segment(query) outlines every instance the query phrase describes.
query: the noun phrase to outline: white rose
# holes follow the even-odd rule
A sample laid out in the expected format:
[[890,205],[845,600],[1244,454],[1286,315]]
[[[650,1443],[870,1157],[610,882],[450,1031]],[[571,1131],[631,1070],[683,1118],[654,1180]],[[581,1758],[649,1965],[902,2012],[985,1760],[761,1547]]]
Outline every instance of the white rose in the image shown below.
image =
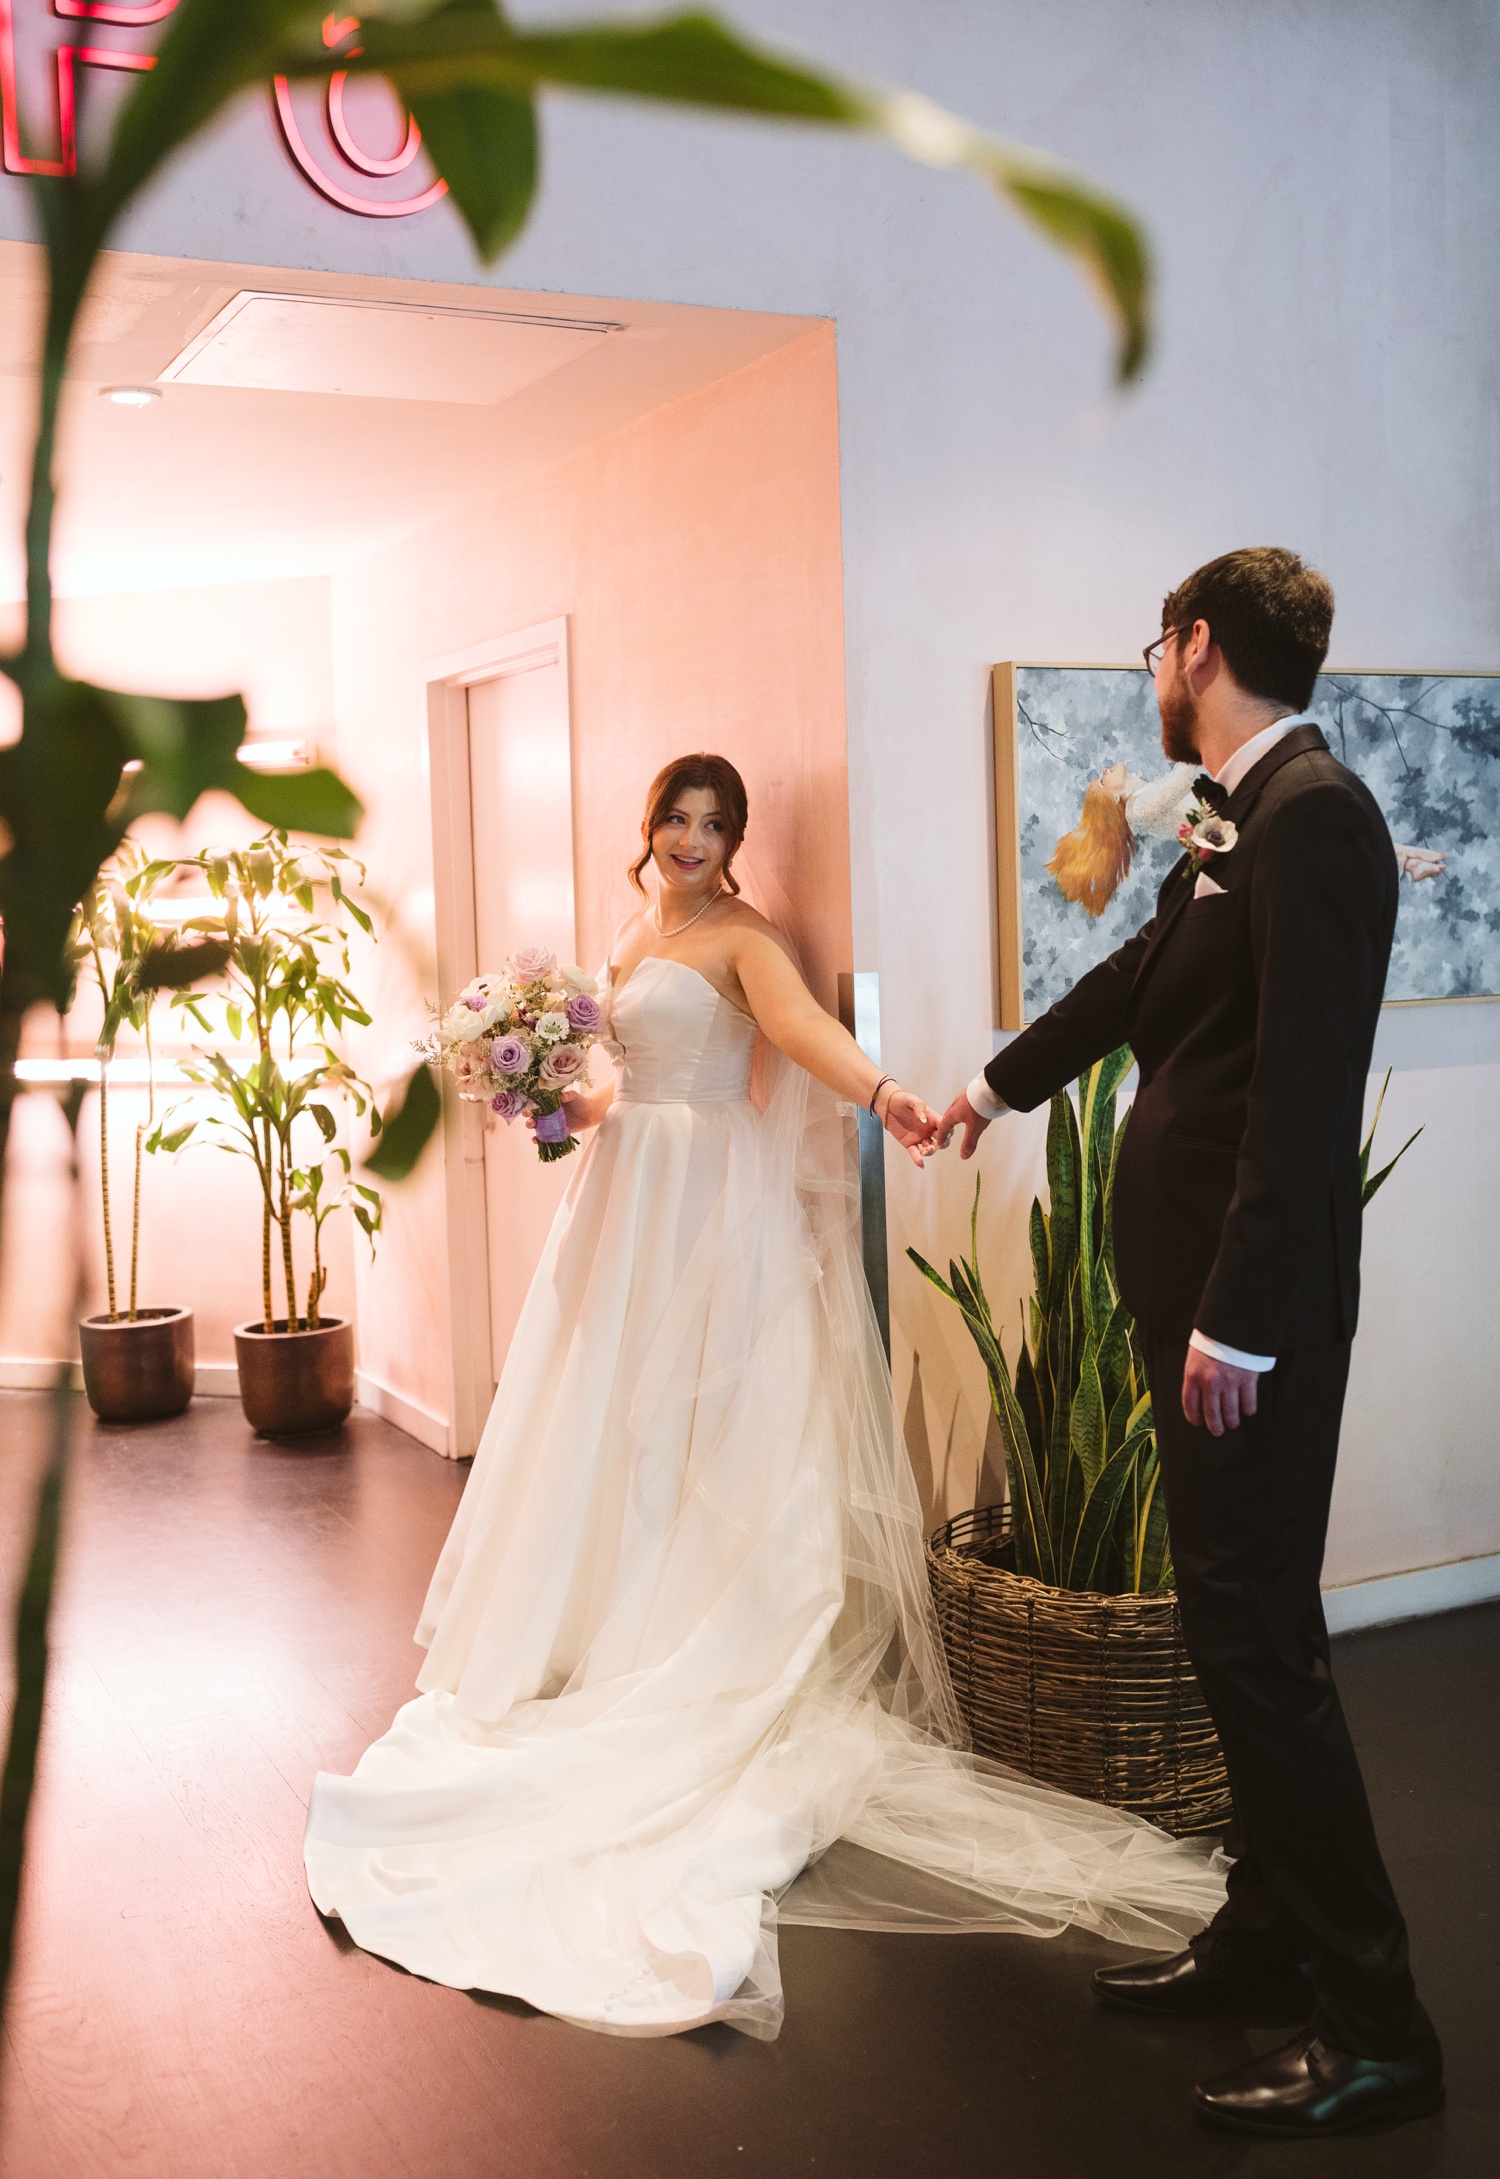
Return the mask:
[[575,964],[561,964],[557,973],[567,992],[573,994],[585,994],[598,997],[598,984],[596,978]]

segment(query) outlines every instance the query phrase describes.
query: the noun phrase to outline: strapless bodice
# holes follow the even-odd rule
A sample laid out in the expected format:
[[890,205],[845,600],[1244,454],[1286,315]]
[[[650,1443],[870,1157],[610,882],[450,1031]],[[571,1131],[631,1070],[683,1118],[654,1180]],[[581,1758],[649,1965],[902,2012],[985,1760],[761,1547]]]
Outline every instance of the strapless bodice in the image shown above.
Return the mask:
[[756,1023],[724,999],[700,972],[667,957],[649,957],[640,962],[617,994],[610,983],[606,990],[606,1019],[621,1068],[616,1101],[629,1104],[733,1102],[749,1097],[751,1058],[758,1031]]

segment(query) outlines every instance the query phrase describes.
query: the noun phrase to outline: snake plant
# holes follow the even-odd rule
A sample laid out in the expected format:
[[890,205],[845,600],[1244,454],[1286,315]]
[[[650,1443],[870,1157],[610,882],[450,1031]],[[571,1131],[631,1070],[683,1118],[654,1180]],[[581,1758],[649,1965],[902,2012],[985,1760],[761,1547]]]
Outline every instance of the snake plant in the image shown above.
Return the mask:
[[[947,1281],[913,1248],[907,1252],[921,1273],[958,1306],[984,1361],[1004,1446],[1012,1526],[1002,1557],[1012,1570],[1069,1590],[1152,1593],[1171,1589],[1173,1576],[1149,1384],[1137,1328],[1119,1293],[1113,1253],[1113,1190],[1119,1151],[1129,1113],[1116,1120],[1116,1093],[1134,1058],[1123,1046],[1086,1071],[1077,1084],[1077,1110],[1066,1091],[1053,1096],[1049,1118],[1046,1158],[1051,1215],[1034,1199],[1029,1220],[1035,1287],[1028,1306],[1028,1331],[1011,1372],[979,1273],[977,1240],[981,1182],[975,1181],[970,1258],[951,1261]],[[1370,1156],[1390,1074],[1388,1069],[1359,1161],[1362,1203],[1367,1205],[1422,1130],[1417,1130],[1383,1168],[1371,1175]]]
[[1129,1114],[1116,1121],[1116,1092],[1133,1059],[1124,1046],[1090,1068],[1078,1081],[1078,1109],[1065,1091],[1054,1096],[1049,1114],[1047,1160],[1050,1214],[1034,1199],[1029,1226],[1035,1285],[1028,1309],[1029,1331],[1010,1370],[979,1271],[977,1236],[982,1184],[977,1182],[971,1216],[971,1257],[950,1262],[947,1281],[912,1248],[907,1252],[923,1275],[958,1306],[984,1361],[1006,1455],[1012,1530],[1004,1553],[1013,1570],[1069,1590],[1149,1593],[1172,1588],[1173,1581],[1150,1395],[1138,1330],[1118,1291],[1112,1240],[1113,1188],[1118,1152]]

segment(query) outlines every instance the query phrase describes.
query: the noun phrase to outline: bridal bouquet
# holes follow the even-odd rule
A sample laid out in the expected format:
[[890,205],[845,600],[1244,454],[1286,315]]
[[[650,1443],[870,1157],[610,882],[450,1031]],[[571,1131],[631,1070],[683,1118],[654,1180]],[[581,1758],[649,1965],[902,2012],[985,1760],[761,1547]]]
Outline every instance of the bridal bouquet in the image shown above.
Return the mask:
[[588,1051],[601,1032],[602,1018],[595,979],[576,966],[562,966],[544,948],[528,947],[513,952],[500,973],[476,976],[441,1017],[423,1054],[453,1077],[463,1098],[484,1101],[507,1123],[531,1113],[539,1159],[551,1163],[577,1148],[563,1104],[564,1091],[587,1080]]

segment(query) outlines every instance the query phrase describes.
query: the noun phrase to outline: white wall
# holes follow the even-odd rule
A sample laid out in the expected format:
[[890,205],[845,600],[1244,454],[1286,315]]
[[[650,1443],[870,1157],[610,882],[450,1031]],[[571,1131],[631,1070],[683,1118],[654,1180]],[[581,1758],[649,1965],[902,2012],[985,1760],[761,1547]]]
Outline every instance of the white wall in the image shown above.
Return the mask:
[[[997,657],[1128,658],[1155,628],[1160,595],[1194,563],[1235,543],[1283,541],[1322,564],[1339,593],[1335,664],[1497,669],[1496,231],[1500,21],[1485,0],[1010,0],[740,0],[741,22],[875,78],[908,82],[986,122],[1075,158],[1138,205],[1156,236],[1163,280],[1159,356],[1145,389],[1122,405],[1104,400],[1105,340],[1074,277],[966,181],[911,169],[879,149],[808,134],[559,100],[547,108],[547,188],[537,217],[495,282],[830,315],[839,327],[856,962],[881,969],[889,1062],[942,1097],[990,1050],[991,969],[984,677]],[[1425,1117],[1429,1131],[1371,1223],[1370,1295],[1333,1556],[1346,1579],[1500,1545],[1500,1494],[1491,1483],[1500,1361],[1467,1315],[1492,1279],[1488,1253],[1456,1245],[1455,1206],[1494,1229],[1498,1176],[1478,1148],[1496,1077],[1492,1008],[1430,1009],[1400,1044],[1391,1115]],[[322,204],[290,171],[259,97],[177,164],[122,239],[152,251],[259,261],[448,279],[469,277],[469,250],[446,208],[414,221],[359,221]],[[944,1254],[958,1236],[968,1175],[893,1171],[895,1363],[903,1403],[920,1353],[926,1440],[959,1489],[977,1454],[984,1409],[971,1360],[899,1259],[906,1240]],[[986,1141],[997,1286],[1019,1293],[1024,1262],[1016,1219],[1035,1183],[1037,1127],[1023,1123]],[[0,181],[0,225],[27,232],[20,185]]]

